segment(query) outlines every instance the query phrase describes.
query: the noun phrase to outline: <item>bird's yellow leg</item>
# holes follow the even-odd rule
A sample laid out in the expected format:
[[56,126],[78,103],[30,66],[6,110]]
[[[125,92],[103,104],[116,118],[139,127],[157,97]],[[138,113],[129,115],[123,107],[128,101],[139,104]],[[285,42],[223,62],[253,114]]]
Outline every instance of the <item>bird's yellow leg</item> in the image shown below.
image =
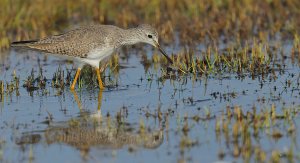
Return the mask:
[[79,67],[76,72],[76,74],[72,84],[70,88],[72,90],[76,89],[75,88],[76,83],[78,78],[80,74],[81,69]]
[[98,68],[96,68],[96,72],[99,84],[100,89],[104,89],[103,83],[100,75],[100,69]]

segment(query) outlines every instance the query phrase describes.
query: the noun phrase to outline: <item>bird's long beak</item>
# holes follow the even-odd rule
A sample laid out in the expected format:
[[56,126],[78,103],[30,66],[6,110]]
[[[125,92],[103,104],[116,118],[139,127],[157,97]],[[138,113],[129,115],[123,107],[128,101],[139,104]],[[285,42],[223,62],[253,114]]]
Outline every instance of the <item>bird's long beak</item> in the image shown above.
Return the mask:
[[160,46],[158,42],[154,41],[156,46],[163,55],[165,56],[169,63],[173,64],[173,61],[172,60]]

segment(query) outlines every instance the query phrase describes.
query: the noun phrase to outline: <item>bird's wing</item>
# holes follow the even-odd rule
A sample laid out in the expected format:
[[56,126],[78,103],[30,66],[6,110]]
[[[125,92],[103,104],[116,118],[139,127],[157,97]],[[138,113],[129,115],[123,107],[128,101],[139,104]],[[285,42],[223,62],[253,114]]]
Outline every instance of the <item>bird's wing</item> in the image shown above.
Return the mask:
[[93,40],[94,35],[95,35],[94,31],[88,28],[80,28],[68,32],[63,34],[51,36],[40,40],[28,46],[28,47],[45,51],[52,53],[60,54],[65,55],[76,57],[80,57],[85,58],[90,50],[96,47],[98,43]]

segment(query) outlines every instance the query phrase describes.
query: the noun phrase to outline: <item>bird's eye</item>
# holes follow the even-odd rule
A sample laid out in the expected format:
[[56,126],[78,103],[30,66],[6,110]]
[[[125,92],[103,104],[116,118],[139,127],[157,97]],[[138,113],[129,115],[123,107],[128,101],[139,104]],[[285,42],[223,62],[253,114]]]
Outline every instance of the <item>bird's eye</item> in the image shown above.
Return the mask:
[[148,38],[152,38],[152,35],[148,35]]

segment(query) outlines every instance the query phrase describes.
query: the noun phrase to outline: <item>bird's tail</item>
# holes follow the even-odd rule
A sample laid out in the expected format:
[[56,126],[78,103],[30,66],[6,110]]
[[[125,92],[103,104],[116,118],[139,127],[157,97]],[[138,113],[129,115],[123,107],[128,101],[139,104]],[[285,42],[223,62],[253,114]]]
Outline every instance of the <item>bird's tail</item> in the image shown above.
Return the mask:
[[12,42],[11,45],[13,47],[27,47],[31,45],[36,42],[38,41],[36,40],[27,40],[29,41],[24,41]]

